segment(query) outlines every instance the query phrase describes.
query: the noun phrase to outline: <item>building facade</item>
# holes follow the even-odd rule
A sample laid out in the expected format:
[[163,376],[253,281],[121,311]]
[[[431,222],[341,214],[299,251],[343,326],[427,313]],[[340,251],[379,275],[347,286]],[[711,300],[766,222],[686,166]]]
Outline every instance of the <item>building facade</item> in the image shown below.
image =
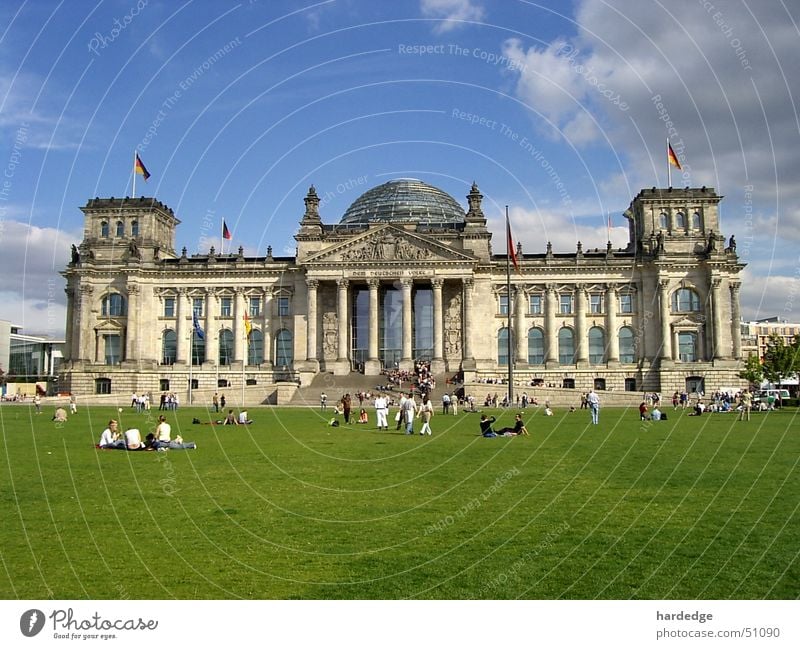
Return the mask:
[[800,333],[800,324],[789,322],[776,316],[769,318],[741,323],[742,339],[742,350],[743,358],[746,359],[750,356],[756,356],[763,362],[770,338],[774,335],[779,336],[787,347],[792,345],[795,339]]
[[719,230],[719,197],[712,188],[642,189],[625,212],[630,234],[626,249],[583,249],[579,241],[572,253],[554,252],[549,242],[538,254],[516,250],[520,269],[512,273],[510,295],[506,280],[507,252],[494,253],[479,190],[474,183],[467,197],[467,210],[443,191],[416,179],[397,179],[371,189],[354,202],[336,224],[323,223],[316,189],[309,188],[296,236],[295,257],[246,257],[243,253],[190,255],[174,250],[178,220],[170,209],[153,198],[93,199],[84,206],[85,234],[64,273],[68,307],[63,385],[78,393],[143,391],[230,388],[246,385],[266,386],[288,378],[307,385],[318,373],[379,375],[383,369],[411,369],[416,360],[429,360],[434,373],[462,374],[466,382],[504,377],[510,336],[516,381],[567,387],[670,392],[741,384],[736,374],[742,356],[739,308],[740,264],[732,236],[727,245]]

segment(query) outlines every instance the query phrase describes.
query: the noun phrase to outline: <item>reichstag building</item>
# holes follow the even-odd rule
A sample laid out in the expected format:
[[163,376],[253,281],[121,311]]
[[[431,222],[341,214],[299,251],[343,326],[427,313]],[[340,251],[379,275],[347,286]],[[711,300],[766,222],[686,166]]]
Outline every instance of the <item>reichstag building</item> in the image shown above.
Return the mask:
[[82,394],[173,391],[231,389],[266,390],[285,381],[307,385],[320,374],[342,375],[357,372],[376,377],[385,369],[411,369],[417,360],[429,360],[433,374],[462,375],[466,382],[494,380],[506,375],[510,311],[515,384],[622,391],[710,390],[743,383],[737,376],[741,350],[739,323],[740,264],[733,237],[726,241],[719,229],[719,197],[713,188],[643,189],[624,213],[630,232],[625,249],[584,249],[579,241],[573,251],[554,251],[543,235],[541,251],[518,250],[519,271],[512,272],[511,293],[507,290],[505,240],[491,242],[479,188],[473,183],[465,207],[447,193],[417,179],[396,179],[366,191],[335,223],[323,222],[318,194],[310,187],[296,235],[297,256],[245,256],[243,252],[194,254],[175,249],[176,215],[156,198],[94,198],[82,208],[85,218],[84,236],[65,271],[67,301],[66,350],[60,389]]

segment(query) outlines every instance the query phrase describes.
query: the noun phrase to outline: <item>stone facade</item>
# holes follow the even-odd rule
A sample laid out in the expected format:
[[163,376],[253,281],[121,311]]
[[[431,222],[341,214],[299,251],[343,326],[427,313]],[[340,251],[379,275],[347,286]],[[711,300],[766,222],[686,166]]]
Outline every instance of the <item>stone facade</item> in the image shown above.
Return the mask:
[[296,257],[245,257],[241,248],[238,253],[190,255],[173,249],[178,221],[170,209],[154,199],[93,199],[84,208],[85,236],[64,273],[68,299],[66,359],[60,385],[76,393],[187,390],[190,379],[195,389],[240,388],[243,384],[264,386],[288,379],[307,384],[318,372],[379,374],[385,368],[412,368],[415,359],[428,359],[435,373],[462,373],[467,381],[505,377],[509,315],[516,380],[523,384],[669,393],[694,387],[707,390],[743,384],[736,376],[742,355],[739,309],[740,264],[732,236],[727,244],[719,232],[719,197],[712,188],[641,190],[625,213],[631,238],[626,249],[583,249],[579,241],[574,252],[518,253],[519,270],[512,273],[510,296],[506,280],[506,254],[494,254],[477,186],[467,195],[469,210],[439,218],[415,218],[414,195],[423,203],[446,194],[430,186],[392,181],[412,192],[399,219],[382,203],[382,218],[346,219],[335,225],[322,223],[316,191],[310,188],[299,224]]

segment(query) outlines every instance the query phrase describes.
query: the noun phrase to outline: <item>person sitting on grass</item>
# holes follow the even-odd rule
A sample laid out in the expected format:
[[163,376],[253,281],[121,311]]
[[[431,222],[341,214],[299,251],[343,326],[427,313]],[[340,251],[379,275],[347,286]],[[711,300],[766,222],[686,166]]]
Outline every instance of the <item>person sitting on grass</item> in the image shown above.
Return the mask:
[[489,417],[485,414],[482,414],[479,422],[481,434],[484,437],[497,437],[497,433],[492,429],[492,425],[496,420],[495,416]]
[[640,421],[644,421],[648,419],[648,414],[647,416],[648,409],[645,401],[641,402],[639,407]]
[[357,422],[359,424],[368,424],[368,416],[367,412],[363,407],[360,411],[359,418]]
[[147,445],[149,450],[156,450],[160,448],[179,449],[196,449],[196,443],[192,442],[184,443],[181,437],[177,436],[173,441],[171,438],[171,428],[170,424],[166,422],[166,417],[162,414],[158,419],[159,422],[156,428],[152,441],[149,434],[146,439],[151,443]]
[[145,446],[142,440],[140,432],[138,429],[133,428],[125,431],[124,434],[125,448],[130,451],[134,451],[145,450]]
[[253,420],[249,419],[247,410],[245,409],[239,413],[238,424],[243,425],[249,425],[253,423]]
[[108,427],[102,433],[97,447],[103,449],[125,449],[125,443],[120,439],[120,435],[118,431],[118,422],[112,418],[108,423]]
[[553,416],[553,412],[549,405],[549,404],[545,406],[544,415],[547,416]]
[[222,423],[222,425],[238,425],[238,422],[234,413],[232,409],[230,409],[225,419],[221,422],[216,423]]
[[67,414],[64,408],[59,407],[55,411],[55,413],[52,420],[59,423],[63,423],[67,421]]
[[522,415],[519,413],[515,415],[515,423],[513,427],[504,427],[497,432],[500,434],[506,436],[529,435],[528,431],[522,420]]

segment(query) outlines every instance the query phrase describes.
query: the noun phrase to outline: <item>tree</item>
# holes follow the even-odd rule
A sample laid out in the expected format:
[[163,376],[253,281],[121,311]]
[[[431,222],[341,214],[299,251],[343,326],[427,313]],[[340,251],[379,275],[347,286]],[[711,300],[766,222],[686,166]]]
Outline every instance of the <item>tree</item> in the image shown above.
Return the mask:
[[764,369],[757,355],[750,355],[745,362],[744,368],[740,371],[738,376],[743,379],[747,380],[750,386],[759,386],[764,376]]
[[786,345],[782,337],[776,334],[770,334],[762,365],[765,378],[774,384],[781,384],[783,379],[793,376],[800,368],[800,336],[796,336],[791,345]]

